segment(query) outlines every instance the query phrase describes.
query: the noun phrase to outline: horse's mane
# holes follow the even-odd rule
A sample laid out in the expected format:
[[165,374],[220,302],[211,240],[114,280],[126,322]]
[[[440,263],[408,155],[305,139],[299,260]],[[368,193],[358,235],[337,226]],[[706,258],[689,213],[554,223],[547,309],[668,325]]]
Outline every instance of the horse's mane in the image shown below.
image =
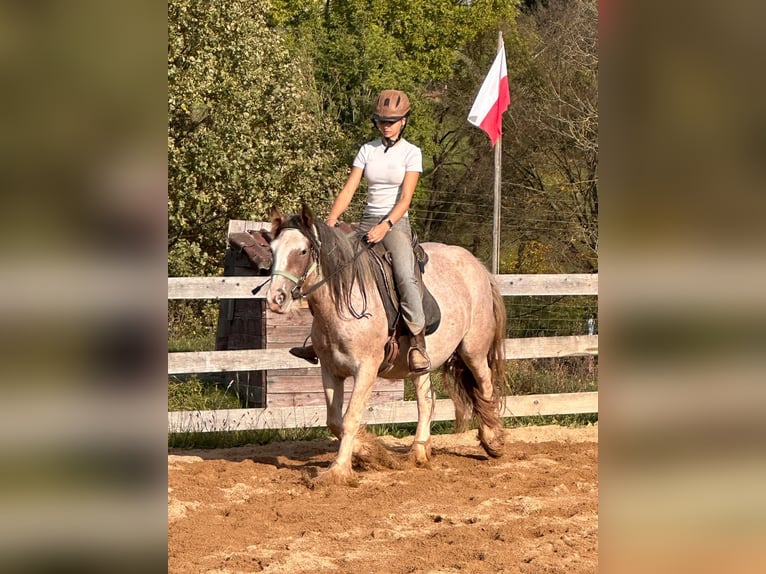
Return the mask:
[[[313,249],[318,255],[322,278],[327,283],[332,301],[340,317],[349,312],[357,319],[367,315],[367,304],[368,290],[374,283],[374,274],[368,245],[359,239],[354,233],[348,234],[337,228],[331,227],[316,219],[313,224],[313,229],[309,228],[299,215],[288,218],[281,228],[293,227],[301,231],[309,240]],[[358,287],[363,302],[361,309],[355,309],[352,303],[351,296],[355,286]]]

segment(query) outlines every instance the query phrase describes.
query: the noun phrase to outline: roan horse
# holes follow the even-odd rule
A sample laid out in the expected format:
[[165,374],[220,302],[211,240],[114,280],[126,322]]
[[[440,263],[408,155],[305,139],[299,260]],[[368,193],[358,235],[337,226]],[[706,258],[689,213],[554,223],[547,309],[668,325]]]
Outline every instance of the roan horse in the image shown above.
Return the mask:
[[[384,356],[384,349],[388,336],[388,325],[384,307],[374,282],[371,258],[365,243],[315,219],[311,210],[304,206],[301,214],[286,218],[275,209],[272,213],[272,239],[273,265],[267,300],[272,312],[286,313],[295,299],[306,297],[314,317],[310,338],[321,364],[322,381],[327,403],[327,426],[340,441],[338,453],[330,468],[319,476],[317,480],[344,484],[353,481],[352,457],[360,447],[357,437],[363,413]],[[437,243],[423,243],[429,259],[422,277],[441,309],[441,324],[426,340],[433,371],[445,363],[455,388],[452,394],[458,419],[466,420],[472,414],[478,418],[480,442],[487,453],[494,458],[502,455],[503,432],[499,411],[504,375],[505,306],[493,278],[482,264],[464,248]],[[411,453],[417,464],[426,465],[431,457],[430,428],[434,405],[430,376],[426,374],[414,377],[418,410],[418,422]],[[392,368],[381,377],[396,379],[410,376],[407,364],[408,336],[399,338],[400,351]],[[354,386],[347,409],[343,416],[344,380],[353,376]]]

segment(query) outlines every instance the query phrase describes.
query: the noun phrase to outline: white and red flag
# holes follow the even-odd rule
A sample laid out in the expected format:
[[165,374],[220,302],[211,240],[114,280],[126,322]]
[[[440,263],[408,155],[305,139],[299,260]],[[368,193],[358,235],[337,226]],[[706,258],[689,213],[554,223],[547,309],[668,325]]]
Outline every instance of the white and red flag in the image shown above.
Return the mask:
[[504,43],[501,43],[496,57],[481,87],[468,116],[468,121],[486,132],[490,138],[493,147],[502,132],[502,114],[509,107],[510,99]]

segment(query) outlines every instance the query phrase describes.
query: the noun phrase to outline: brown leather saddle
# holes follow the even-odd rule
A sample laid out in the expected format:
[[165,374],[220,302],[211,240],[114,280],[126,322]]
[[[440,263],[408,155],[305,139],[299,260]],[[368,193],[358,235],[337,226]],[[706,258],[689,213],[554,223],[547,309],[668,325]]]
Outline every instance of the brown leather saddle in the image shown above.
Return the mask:
[[[399,305],[399,295],[395,282],[390,252],[386,250],[382,242],[371,247],[370,252],[375,263],[374,268],[376,276],[376,282],[387,314],[389,334],[396,330],[401,321],[401,311]],[[422,277],[429,257],[418,241],[417,235],[413,232],[413,250],[415,257],[415,275],[417,279],[421,296],[426,321],[425,334],[430,335],[438,328],[441,318],[440,307],[423,282]]]
[[[401,335],[409,335],[409,331],[404,323],[399,304],[399,295],[396,285],[391,262],[391,255],[381,242],[371,247],[370,252],[375,263],[373,267],[376,277],[376,283],[387,315],[389,336],[385,348],[385,358],[379,369],[379,373],[384,373],[393,368],[393,364],[399,352],[398,340]],[[423,282],[422,278],[428,259],[428,255],[418,241],[417,235],[413,231],[413,250],[415,257],[415,275],[417,279],[421,296],[426,325],[424,334],[429,335],[438,329],[441,319],[441,312],[438,304]]]
[[[379,373],[384,373],[393,367],[393,363],[399,351],[398,339],[402,335],[409,335],[409,331],[404,323],[399,304],[399,294],[397,289],[393,271],[391,254],[382,243],[377,243],[370,248],[377,287],[387,315],[389,337],[386,343],[385,352],[385,358],[379,369]],[[421,296],[426,325],[424,334],[429,335],[436,331],[441,321],[441,313],[438,303],[423,282],[422,277],[428,261],[428,255],[420,244],[416,233],[413,231],[412,245],[415,258],[415,275],[417,279]],[[347,233],[352,233],[356,231],[356,226],[339,223],[338,228]]]

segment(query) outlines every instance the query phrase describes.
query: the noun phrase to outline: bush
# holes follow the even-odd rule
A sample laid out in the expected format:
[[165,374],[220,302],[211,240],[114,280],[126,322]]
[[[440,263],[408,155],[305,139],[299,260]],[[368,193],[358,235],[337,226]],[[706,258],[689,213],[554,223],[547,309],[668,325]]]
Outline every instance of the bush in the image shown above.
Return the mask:
[[265,16],[271,6],[264,0],[241,2],[208,2],[196,0],[172,0],[169,5],[168,81],[169,124],[168,129],[168,271],[170,276],[216,275],[224,258],[226,225],[229,219],[266,219],[272,205],[295,211],[303,200],[313,205],[329,201],[329,195],[342,185],[333,146],[339,135],[336,125],[324,117],[314,83],[311,63],[290,52],[281,31],[267,27]]

